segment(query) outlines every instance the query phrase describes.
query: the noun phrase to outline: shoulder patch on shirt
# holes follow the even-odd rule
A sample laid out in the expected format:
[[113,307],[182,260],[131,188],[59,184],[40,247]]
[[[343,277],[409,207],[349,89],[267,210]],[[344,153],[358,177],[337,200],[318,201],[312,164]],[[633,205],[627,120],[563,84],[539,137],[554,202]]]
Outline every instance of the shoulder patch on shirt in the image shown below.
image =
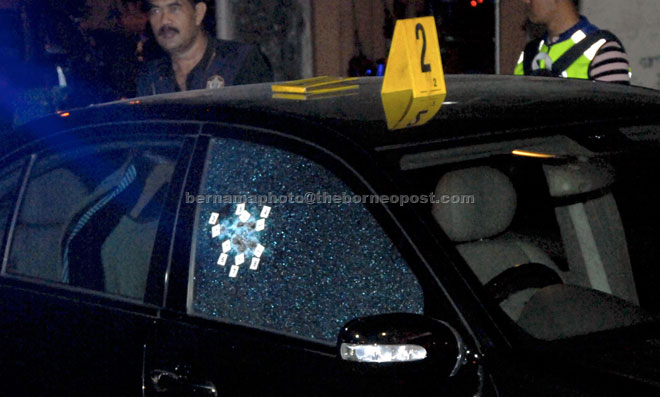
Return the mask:
[[214,75],[207,79],[206,86],[207,89],[214,89],[221,88],[225,86],[225,81],[223,77],[219,75]]

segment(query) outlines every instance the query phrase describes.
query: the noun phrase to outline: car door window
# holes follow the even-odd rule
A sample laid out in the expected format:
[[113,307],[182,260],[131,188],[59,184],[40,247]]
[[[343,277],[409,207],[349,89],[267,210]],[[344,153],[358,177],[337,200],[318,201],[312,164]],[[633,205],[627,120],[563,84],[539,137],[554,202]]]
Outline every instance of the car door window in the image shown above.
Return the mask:
[[177,142],[123,142],[96,146],[79,144],[75,149],[56,150],[37,156],[31,169],[16,221],[6,271],[12,274],[143,300],[150,259],[162,206],[181,145]]
[[299,155],[263,145],[230,139],[214,139],[211,144],[200,194],[196,196],[186,195],[186,203],[197,204],[195,247],[193,257],[194,275],[188,309],[190,313],[323,341],[334,342],[341,326],[351,319],[372,314],[392,312],[423,313],[423,292],[417,280],[396,248],[364,205],[359,203],[329,202],[328,197],[335,195],[351,196],[352,192],[344,183],[322,166]]

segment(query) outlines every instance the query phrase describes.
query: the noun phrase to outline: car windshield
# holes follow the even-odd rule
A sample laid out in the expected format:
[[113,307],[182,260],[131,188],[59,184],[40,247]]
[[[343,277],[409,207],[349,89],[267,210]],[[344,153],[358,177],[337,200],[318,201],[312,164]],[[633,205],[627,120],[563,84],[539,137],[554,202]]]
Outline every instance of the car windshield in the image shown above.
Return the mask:
[[660,186],[655,181],[660,172],[660,128],[656,126],[637,126],[568,136],[560,133],[529,139],[474,144],[404,155],[399,163],[411,194],[433,194],[434,201],[424,213],[447,235],[489,296],[506,315],[528,333],[539,339],[552,340],[634,325],[656,318],[660,307],[660,265],[660,230],[657,226],[660,216]]

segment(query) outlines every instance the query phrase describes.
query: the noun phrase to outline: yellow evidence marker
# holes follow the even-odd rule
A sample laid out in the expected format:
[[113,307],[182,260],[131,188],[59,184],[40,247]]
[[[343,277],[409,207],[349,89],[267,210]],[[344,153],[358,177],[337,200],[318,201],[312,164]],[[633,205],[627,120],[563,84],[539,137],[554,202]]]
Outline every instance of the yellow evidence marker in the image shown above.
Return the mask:
[[439,110],[446,96],[446,88],[435,21],[433,17],[423,17],[397,21],[389,54],[381,94],[384,108],[389,129],[397,129],[421,125],[429,121]]
[[320,76],[311,78],[277,83],[271,86],[274,98],[291,99],[298,99],[302,100],[315,98],[316,96],[340,93],[344,93],[356,90],[360,87],[356,82],[357,78],[349,78],[325,76]]

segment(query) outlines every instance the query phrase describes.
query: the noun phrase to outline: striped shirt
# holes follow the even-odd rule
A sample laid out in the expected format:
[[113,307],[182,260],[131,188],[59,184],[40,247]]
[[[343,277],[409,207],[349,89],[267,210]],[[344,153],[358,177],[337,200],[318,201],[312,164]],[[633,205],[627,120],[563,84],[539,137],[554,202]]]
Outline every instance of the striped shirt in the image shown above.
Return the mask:
[[627,55],[621,45],[615,41],[609,41],[602,45],[592,61],[589,68],[589,75],[590,79],[600,81],[630,84],[630,67]]

